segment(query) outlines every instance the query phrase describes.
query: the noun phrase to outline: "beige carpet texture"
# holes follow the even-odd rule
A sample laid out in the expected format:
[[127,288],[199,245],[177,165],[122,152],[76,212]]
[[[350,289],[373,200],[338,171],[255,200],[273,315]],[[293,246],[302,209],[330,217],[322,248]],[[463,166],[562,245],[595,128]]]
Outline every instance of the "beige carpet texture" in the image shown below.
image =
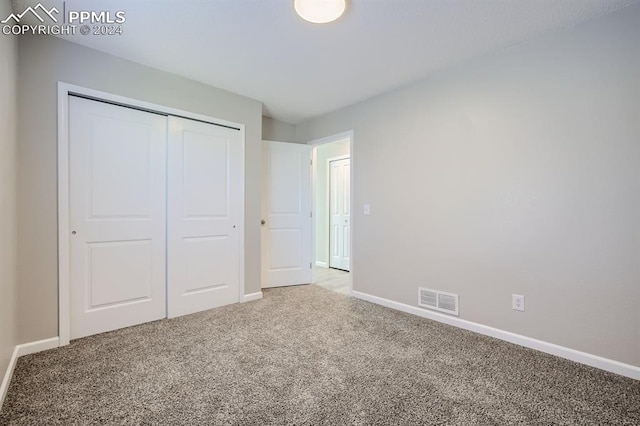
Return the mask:
[[0,425],[640,425],[640,382],[484,336],[338,294],[314,285],[265,290],[263,300],[233,305],[175,319],[158,321],[73,341],[69,346],[20,358],[0,415]]

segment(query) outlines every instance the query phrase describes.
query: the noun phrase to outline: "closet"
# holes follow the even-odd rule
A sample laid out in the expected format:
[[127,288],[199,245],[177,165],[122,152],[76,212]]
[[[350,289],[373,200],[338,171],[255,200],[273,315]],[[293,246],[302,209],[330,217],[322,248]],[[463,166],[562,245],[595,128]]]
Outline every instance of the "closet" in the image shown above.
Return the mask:
[[242,170],[243,155],[241,133],[238,129],[69,95],[69,124],[70,316],[70,335],[73,339],[159,319],[192,313],[239,301],[240,253],[239,228],[242,224]]

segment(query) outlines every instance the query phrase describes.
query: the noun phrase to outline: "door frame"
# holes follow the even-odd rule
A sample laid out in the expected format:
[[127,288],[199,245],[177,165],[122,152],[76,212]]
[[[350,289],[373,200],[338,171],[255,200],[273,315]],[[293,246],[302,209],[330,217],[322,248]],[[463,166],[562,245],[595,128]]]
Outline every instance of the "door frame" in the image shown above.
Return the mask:
[[[327,229],[328,235],[328,244],[327,263],[327,267],[330,268],[331,266],[331,199],[331,171],[330,166],[331,162],[343,160],[348,159],[350,160],[350,155],[345,155],[341,156],[333,157],[327,159],[326,165],[327,169],[327,195],[326,199],[327,213],[327,217],[325,225],[325,229]],[[350,205],[350,214],[352,217],[352,210]],[[350,193],[351,191],[351,184],[350,186]],[[351,176],[349,178],[351,181]],[[351,241],[350,246],[351,248]]]
[[[354,180],[354,131],[350,130],[306,142],[313,147],[312,154],[313,158],[312,173],[312,204],[313,218],[317,217],[316,195],[317,165],[317,148],[318,146],[346,139],[349,139],[349,155],[345,157],[350,158],[350,204],[351,208],[350,239],[350,268],[349,293],[351,296],[353,292],[354,272],[354,228],[356,220],[354,212],[355,189]],[[312,220],[312,253],[314,265],[316,257],[316,221]],[[317,281],[314,267],[313,278],[313,283]],[[329,259],[327,259],[327,268],[329,264]],[[329,179],[329,173],[327,173],[327,179]],[[329,193],[328,189],[327,198]]]
[[77,95],[90,99],[168,116],[172,115],[240,130],[242,156],[240,176],[241,197],[243,201],[240,209],[241,225],[238,233],[240,254],[239,271],[239,289],[238,300],[242,301],[244,296],[245,278],[245,246],[244,242],[245,214],[245,160],[246,156],[245,125],[204,115],[138,100],[71,84],[58,81],[57,94],[57,123],[58,127],[57,142],[58,156],[57,160],[58,244],[58,312],[59,346],[69,345],[70,339],[70,203],[69,118],[69,95]]

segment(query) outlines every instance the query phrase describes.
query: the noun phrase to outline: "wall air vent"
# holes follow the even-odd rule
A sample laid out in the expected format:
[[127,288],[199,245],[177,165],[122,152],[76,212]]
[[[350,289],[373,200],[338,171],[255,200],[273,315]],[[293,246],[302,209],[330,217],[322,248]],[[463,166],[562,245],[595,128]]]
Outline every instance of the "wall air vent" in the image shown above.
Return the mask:
[[455,294],[423,288],[419,288],[418,306],[458,316],[459,312],[458,308],[459,296]]

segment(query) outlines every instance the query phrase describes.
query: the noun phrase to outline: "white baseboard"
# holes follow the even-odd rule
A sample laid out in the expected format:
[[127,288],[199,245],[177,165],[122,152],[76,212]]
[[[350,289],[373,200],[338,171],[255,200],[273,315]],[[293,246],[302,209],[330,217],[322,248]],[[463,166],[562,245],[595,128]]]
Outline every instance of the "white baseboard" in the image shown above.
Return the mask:
[[19,348],[15,347],[11,358],[10,359],[9,364],[0,385],[0,408],[1,410],[5,398],[8,391],[9,385],[17,362],[18,356],[18,349]]
[[638,380],[640,380],[640,367],[605,358],[558,345],[524,336],[477,323],[426,310],[357,291],[352,291],[352,296],[366,301],[450,325],[502,340],[587,365]]
[[7,369],[0,385],[0,410],[2,406],[7,393],[12,376],[19,357],[59,347],[59,337],[53,338],[22,344],[15,347]]
[[256,300],[262,299],[263,295],[262,292],[255,292],[257,293],[253,293],[244,295],[243,296],[240,302],[243,303],[244,303]]
[[18,357],[35,353],[59,347],[59,337],[50,338],[42,340],[19,345],[16,348],[18,352]]
[[329,266],[327,262],[317,261],[315,261],[315,264],[316,266],[328,268]]

